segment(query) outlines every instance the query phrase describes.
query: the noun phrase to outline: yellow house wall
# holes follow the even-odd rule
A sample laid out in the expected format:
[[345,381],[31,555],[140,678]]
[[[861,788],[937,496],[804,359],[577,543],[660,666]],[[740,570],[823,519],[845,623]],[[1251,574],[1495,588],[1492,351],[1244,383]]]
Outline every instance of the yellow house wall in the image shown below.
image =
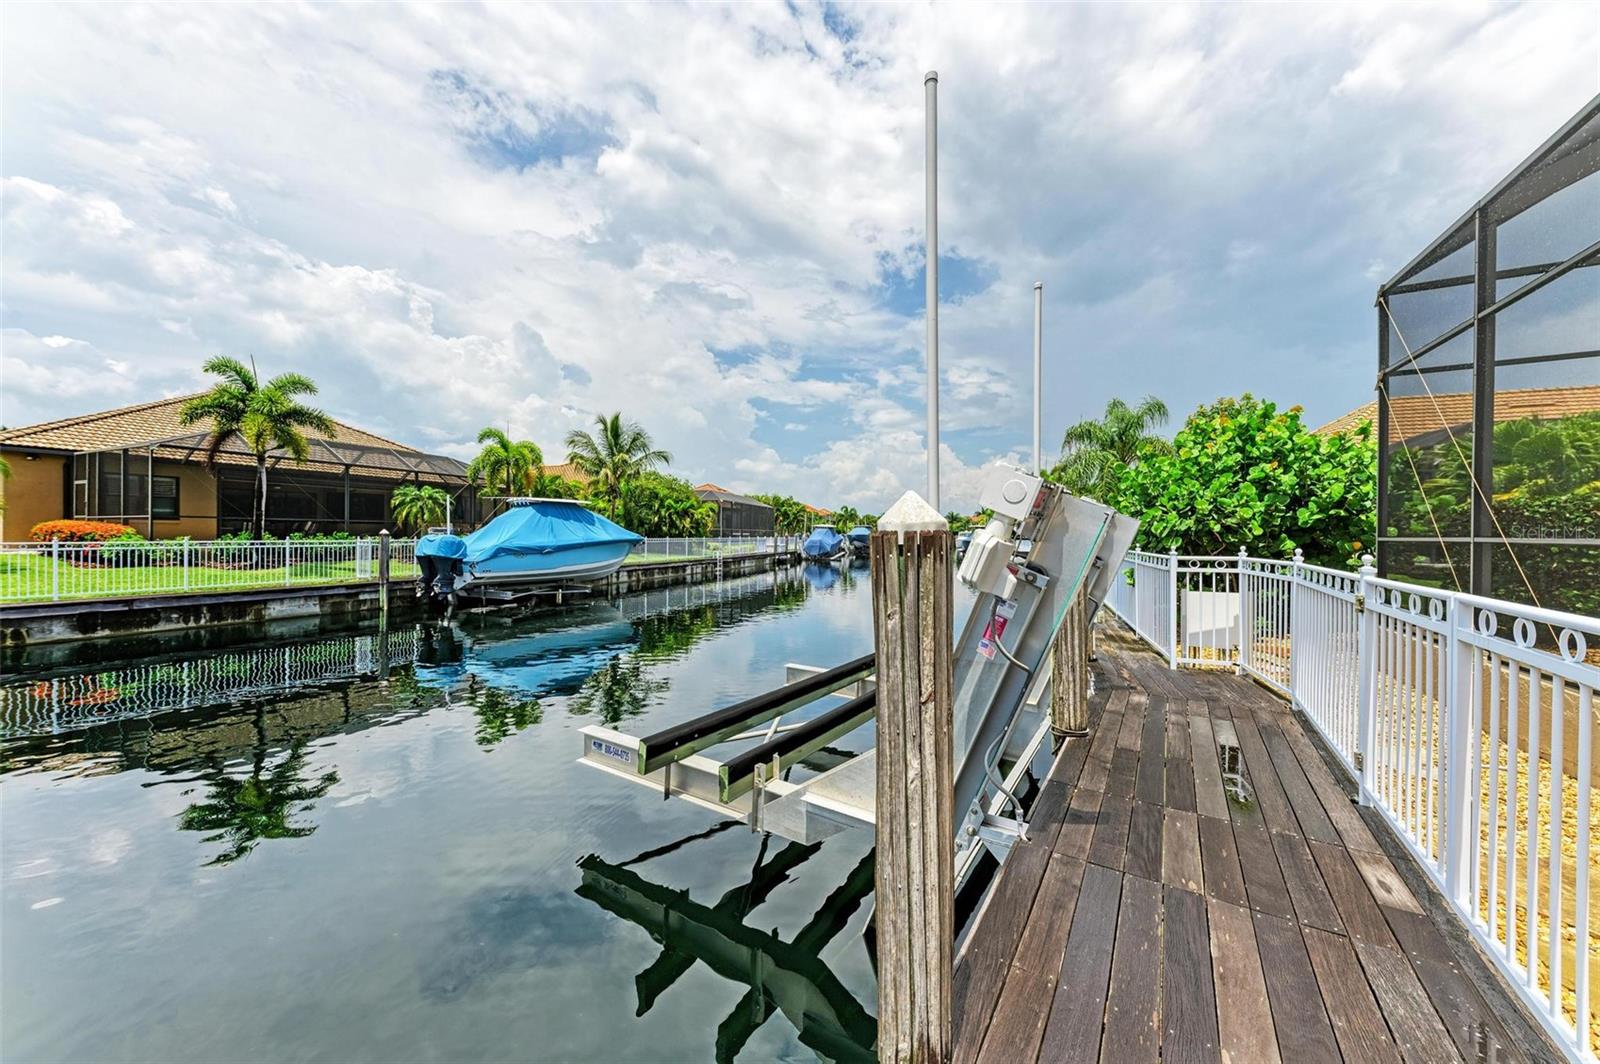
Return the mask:
[[[33,526],[39,522],[72,517],[70,499],[64,496],[63,479],[68,456],[34,455],[31,460],[26,454],[0,449],[12,469],[12,476],[0,485],[0,495],[5,501],[5,510],[0,515],[0,542],[26,541]],[[217,533],[217,494],[215,477],[197,464],[157,461],[154,474],[179,478],[179,518],[154,521],[154,538],[192,537],[199,539],[213,539]],[[129,517],[126,522],[143,534],[150,534],[147,520]]]
[[38,455],[32,456],[0,448],[0,453],[10,465],[10,478],[0,478],[0,496],[5,502],[4,512],[0,514],[0,542],[18,542],[27,540],[30,529],[39,522],[59,519],[64,516],[65,504],[63,482],[66,458],[59,456]]
[[[213,539],[217,534],[217,489],[215,477],[200,465],[157,461],[154,472],[158,476],[177,476],[179,480],[179,519],[156,519],[154,532],[156,538],[174,538],[187,536],[198,539]],[[144,532],[143,522],[135,522],[135,527]]]

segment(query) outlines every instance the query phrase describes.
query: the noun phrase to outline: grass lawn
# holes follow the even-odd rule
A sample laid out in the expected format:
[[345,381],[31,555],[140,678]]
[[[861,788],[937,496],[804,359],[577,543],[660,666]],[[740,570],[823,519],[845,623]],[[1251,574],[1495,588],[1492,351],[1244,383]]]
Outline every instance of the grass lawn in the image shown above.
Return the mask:
[[[59,573],[59,599],[80,600],[143,594],[191,593],[293,586],[299,587],[376,580],[375,561],[363,565],[364,574],[359,576],[355,560],[334,562],[318,561],[266,568],[189,567],[187,587],[181,566],[94,567],[62,563]],[[9,603],[52,601],[52,565],[49,555],[28,553],[0,554],[0,600]],[[391,563],[391,580],[410,580],[418,574],[414,563]]]

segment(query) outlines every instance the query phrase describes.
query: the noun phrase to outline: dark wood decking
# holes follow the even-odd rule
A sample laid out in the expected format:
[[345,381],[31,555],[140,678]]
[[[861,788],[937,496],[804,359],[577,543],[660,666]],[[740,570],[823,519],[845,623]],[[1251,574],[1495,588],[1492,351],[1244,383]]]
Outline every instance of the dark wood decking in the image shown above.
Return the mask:
[[[1113,622],[1099,626],[1095,731],[1071,743],[1038,796],[1028,841],[1017,844],[957,963],[955,976],[956,1060],[998,1061],[1333,1062],[1533,1061],[1550,1053],[1500,1004],[1492,1011],[1459,955],[1402,877],[1285,703],[1246,679],[1220,672],[1171,671]],[[1242,774],[1253,800],[1234,800],[1224,773]]]

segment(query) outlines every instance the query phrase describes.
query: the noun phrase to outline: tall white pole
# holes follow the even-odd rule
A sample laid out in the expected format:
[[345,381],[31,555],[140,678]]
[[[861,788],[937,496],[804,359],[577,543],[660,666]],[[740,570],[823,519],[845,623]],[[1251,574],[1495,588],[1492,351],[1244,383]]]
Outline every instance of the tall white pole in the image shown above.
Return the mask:
[[1033,463],[1035,474],[1043,474],[1042,455],[1042,282],[1036,282],[1034,286],[1034,341],[1033,345],[1034,363],[1033,390]]
[[927,413],[928,475],[928,500],[936,511],[940,508],[938,387],[938,252],[937,229],[937,113],[936,109],[937,73],[930,70],[925,76],[926,142],[925,176],[926,242]]

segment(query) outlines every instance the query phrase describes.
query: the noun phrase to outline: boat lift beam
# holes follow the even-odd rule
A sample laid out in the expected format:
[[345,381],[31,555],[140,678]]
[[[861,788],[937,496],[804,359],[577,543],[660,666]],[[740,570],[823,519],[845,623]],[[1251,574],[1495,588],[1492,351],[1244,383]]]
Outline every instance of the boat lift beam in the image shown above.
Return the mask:
[[876,714],[877,692],[875,688],[819,715],[778,733],[760,744],[737,754],[723,762],[720,770],[721,798],[726,802],[749,791],[754,784],[758,767],[767,766],[769,779],[780,777],[784,769],[803,760],[835,739],[855,730]]
[[724,742],[753,725],[778,717],[863,679],[874,669],[875,655],[870,653],[843,664],[812,674],[732,705],[662,730],[637,741],[637,770],[642,776],[686,758],[704,749]]

